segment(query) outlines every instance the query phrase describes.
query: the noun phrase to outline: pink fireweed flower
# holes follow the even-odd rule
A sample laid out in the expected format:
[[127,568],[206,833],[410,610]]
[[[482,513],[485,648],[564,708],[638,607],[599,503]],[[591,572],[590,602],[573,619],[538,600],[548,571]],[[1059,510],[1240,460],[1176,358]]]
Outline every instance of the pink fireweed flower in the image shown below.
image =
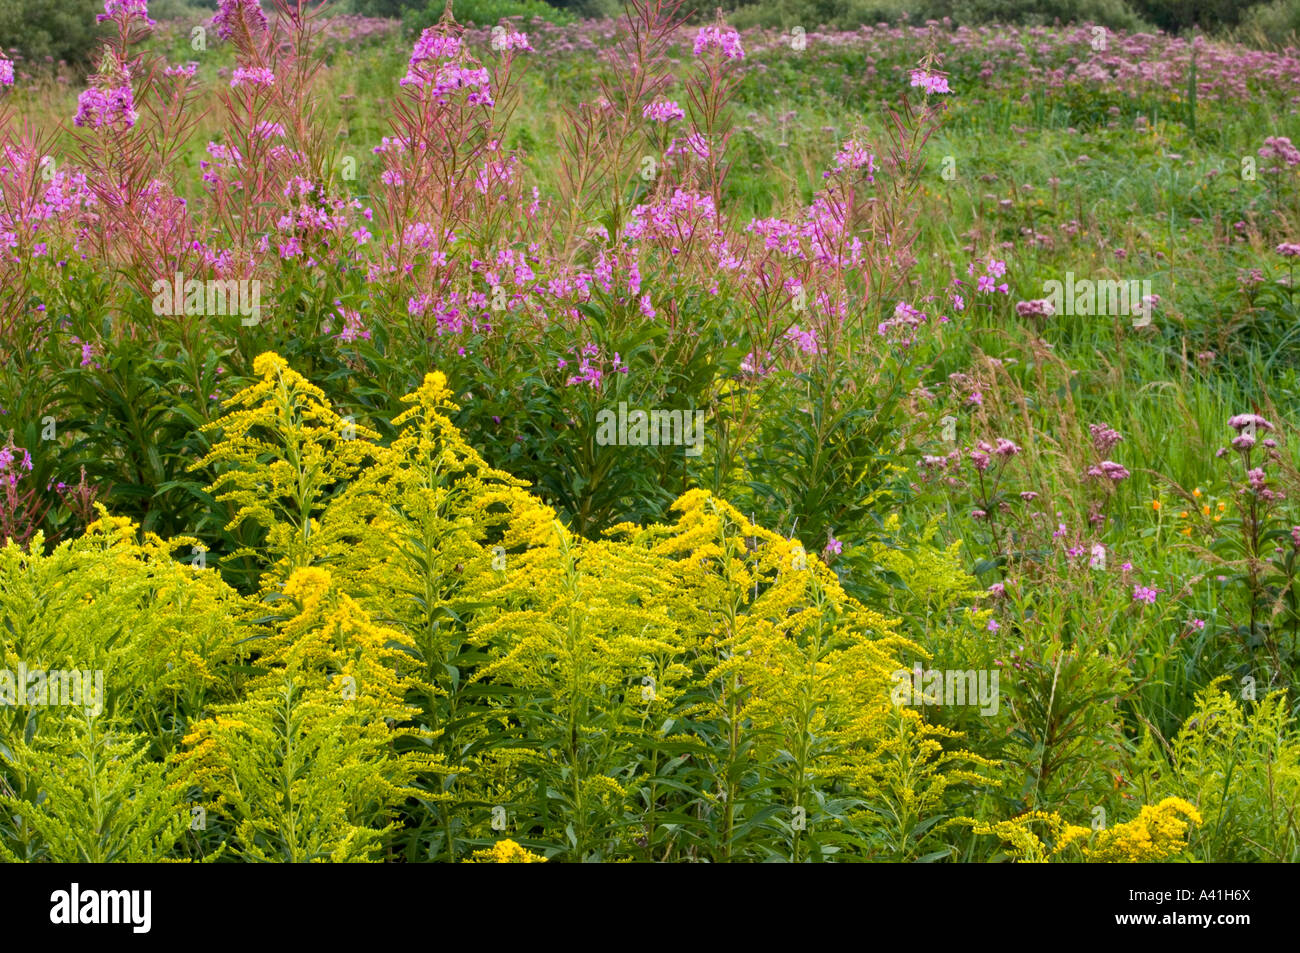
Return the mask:
[[275,74],[271,69],[254,67],[238,67],[233,72],[230,86],[235,89],[245,83],[255,86],[264,87],[269,87],[275,84]]
[[1154,588],[1145,587],[1140,585],[1134,585],[1132,595],[1132,600],[1136,602],[1139,601],[1148,604],[1154,604],[1158,594],[1161,590]]
[[78,108],[73,125],[95,129],[107,126],[128,129],[134,126],[137,116],[134,106],[133,92],[128,75],[124,72],[119,85],[111,88],[92,86],[81,93],[78,99]]
[[996,598],[1002,597],[1005,593],[1005,584],[1001,582],[997,582],[990,585],[987,590],[989,594]]
[[1194,628],[1198,630],[1203,630],[1207,624],[1203,619],[1196,618],[1191,619],[1189,624]]
[[439,59],[448,60],[453,59],[461,52],[461,41],[458,37],[442,34],[436,26],[425,29],[415,43],[408,65],[413,68],[430,60]]
[[876,332],[882,336],[888,336],[893,332],[902,332],[896,336],[906,344],[910,344],[913,334],[926,320],[925,314],[903,301],[898,301],[894,311],[894,317],[879,324]]
[[267,32],[269,26],[267,18],[261,8],[259,0],[218,0],[218,10],[210,22],[219,38],[228,40],[234,37],[238,32],[245,31],[251,35],[258,35]]
[[915,69],[910,72],[911,87],[922,87],[927,94],[946,94],[951,92],[946,76],[942,73],[920,69]]
[[340,342],[350,343],[359,339],[370,340],[371,333],[363,328],[361,316],[358,311],[340,307],[338,312],[344,323],[344,328],[335,336]]
[[104,7],[105,12],[96,16],[96,22],[103,22],[113,20],[128,21],[133,18],[138,18],[151,27],[155,22],[148,16],[147,0],[106,0]]
[[661,100],[646,105],[643,109],[643,117],[654,121],[665,122],[685,118],[685,112],[676,101]]
[[796,344],[803,353],[812,355],[819,354],[816,329],[801,330],[800,325],[795,324],[786,331],[785,337]]
[[990,619],[987,625],[987,630],[991,633],[995,633],[999,631],[1000,627],[996,620]]
[[769,351],[764,359],[760,360],[755,352],[750,352],[742,361],[740,367],[743,373],[761,376],[766,376],[774,370],[770,363],[772,356]]
[[14,69],[12,60],[0,56],[0,86],[12,86],[14,83]]
[[828,541],[824,549],[824,553],[828,555],[838,555],[842,553],[843,546],[841,541],[835,538],[832,534],[828,534]]
[[694,44],[693,54],[698,57],[710,49],[716,49],[721,51],[724,57],[731,59],[743,59],[745,54],[741,45],[739,34],[733,29],[727,27],[707,26],[702,28],[698,31]]
[[490,159],[476,175],[475,187],[478,192],[485,195],[495,186],[503,187],[514,183],[517,164],[517,159],[512,155],[503,160]]
[[567,387],[585,383],[592,388],[599,388],[604,373],[591,362],[589,358],[584,357],[579,366],[577,374],[570,376],[566,382]]
[[530,52],[534,51],[528,40],[527,34],[507,29],[503,27],[494,28],[490,45],[493,50],[500,51],[510,51],[517,50]]
[[652,205],[638,205],[632,211],[624,233],[629,238],[635,240],[653,239],[668,240],[676,246],[688,240],[698,233],[711,235],[718,216],[711,197],[705,194],[677,188],[672,196]]
[[847,171],[865,169],[865,178],[868,183],[874,183],[875,157],[866,147],[853,138],[844,143],[834,157],[834,166],[832,170],[823,174],[824,179]]
[[199,65],[197,61],[190,61],[184,64],[176,64],[168,66],[163,70],[163,75],[167,77],[178,77],[191,78],[195,76]]
[[693,132],[684,139],[674,138],[665,153],[666,156],[679,155],[692,155],[699,159],[707,159],[711,155],[707,139],[701,134],[697,132]]

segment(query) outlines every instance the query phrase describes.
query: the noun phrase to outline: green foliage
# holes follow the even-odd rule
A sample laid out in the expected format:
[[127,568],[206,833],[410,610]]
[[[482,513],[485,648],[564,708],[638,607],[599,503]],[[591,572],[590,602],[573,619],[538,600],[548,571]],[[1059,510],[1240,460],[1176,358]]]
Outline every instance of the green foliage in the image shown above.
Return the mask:
[[145,863],[171,856],[190,824],[190,813],[169,780],[164,764],[148,759],[148,742],[143,736],[117,733],[83,712],[74,711],[59,734],[43,733],[31,742],[15,740],[12,750],[0,745],[5,764],[0,780],[0,804],[6,811],[0,826],[0,856],[11,861],[46,861],[58,863]]
[[55,63],[62,61],[76,67],[86,68],[104,32],[95,21],[95,16],[103,11],[103,4],[98,0],[63,0],[53,3],[42,0],[0,0],[0,48],[19,50],[25,62],[24,66],[31,70],[45,69],[47,57]]
[[[521,18],[525,30],[530,21],[537,19],[556,24],[572,23],[576,19],[575,13],[542,0],[452,0],[452,13],[458,23],[489,27],[494,26],[504,18]],[[392,16],[401,15],[406,28],[417,31],[440,21],[446,5],[438,0],[430,0],[423,7],[401,4],[402,9],[375,15]],[[374,0],[379,4],[385,0]]]
[[1167,760],[1159,736],[1147,735],[1144,751],[1146,761],[1140,782],[1144,799],[1150,800],[1159,792],[1177,791],[1197,806],[1206,821],[1190,844],[1196,859],[1232,862],[1296,862],[1300,855],[1300,735],[1282,693],[1272,693],[1257,702],[1234,699],[1219,681],[1197,695],[1195,710],[1168,747]]

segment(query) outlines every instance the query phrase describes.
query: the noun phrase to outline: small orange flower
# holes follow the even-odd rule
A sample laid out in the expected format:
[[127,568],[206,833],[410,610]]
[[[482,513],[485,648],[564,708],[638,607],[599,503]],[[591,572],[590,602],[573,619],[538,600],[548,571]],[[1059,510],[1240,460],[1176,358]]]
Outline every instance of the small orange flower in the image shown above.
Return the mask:
[[1152,509],[1158,512],[1161,508],[1162,504],[1159,500],[1154,500],[1152,503]]

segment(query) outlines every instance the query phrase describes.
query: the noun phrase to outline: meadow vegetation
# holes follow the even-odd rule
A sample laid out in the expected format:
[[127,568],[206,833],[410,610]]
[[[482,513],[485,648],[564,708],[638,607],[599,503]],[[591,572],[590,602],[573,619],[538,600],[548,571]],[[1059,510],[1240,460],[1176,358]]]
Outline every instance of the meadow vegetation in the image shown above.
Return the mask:
[[[0,58],[0,857],[10,860],[471,861],[1292,861],[1300,858],[1300,728],[1296,728],[1300,601],[1300,335],[1293,280],[1300,247],[1300,53],[1142,26],[897,21],[841,29],[783,15],[685,22],[689,7],[640,0],[609,20],[549,11],[466,27],[452,14],[425,23],[244,0],[166,17],[140,0],[107,0],[91,70]],[[102,673],[103,696],[77,705],[9,677],[19,671]],[[704,414],[699,449],[631,414],[615,440],[602,428],[621,407]]]

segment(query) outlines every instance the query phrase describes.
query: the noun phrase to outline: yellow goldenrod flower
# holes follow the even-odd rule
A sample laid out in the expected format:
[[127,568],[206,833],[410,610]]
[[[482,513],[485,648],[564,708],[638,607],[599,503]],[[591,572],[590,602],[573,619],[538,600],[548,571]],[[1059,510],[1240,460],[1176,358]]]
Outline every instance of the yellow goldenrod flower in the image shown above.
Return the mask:
[[503,839],[495,844],[492,848],[473,852],[469,858],[464,863],[544,863],[548,859],[543,856],[530,852],[514,841],[509,839]]

